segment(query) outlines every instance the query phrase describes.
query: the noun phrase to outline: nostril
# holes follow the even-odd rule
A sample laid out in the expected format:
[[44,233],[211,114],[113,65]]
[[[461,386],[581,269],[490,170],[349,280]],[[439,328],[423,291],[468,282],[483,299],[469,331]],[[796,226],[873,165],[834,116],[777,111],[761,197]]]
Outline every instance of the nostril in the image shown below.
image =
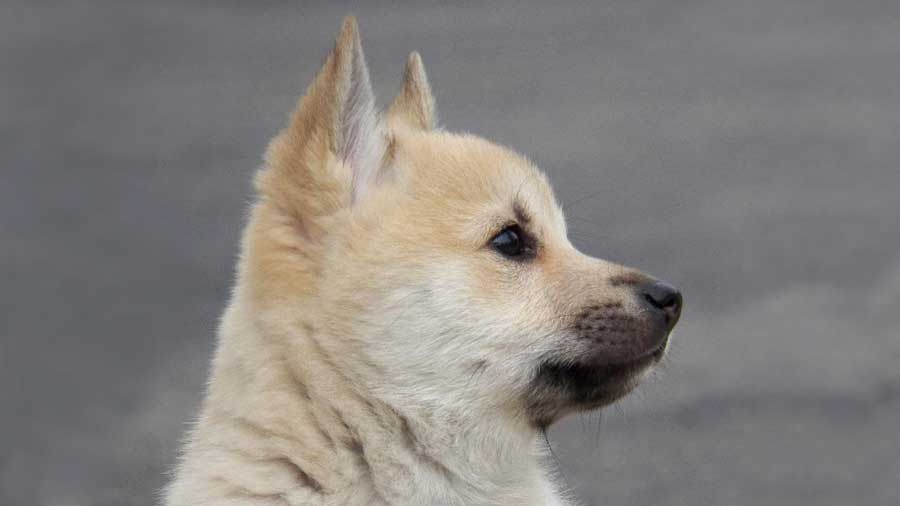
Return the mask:
[[643,298],[649,303],[653,306],[661,309],[662,308],[658,301],[651,295],[648,293],[644,293]]
[[669,284],[662,282],[657,282],[645,287],[642,290],[644,299],[653,306],[664,311],[670,311],[677,314],[680,310],[682,302],[682,297],[679,291]]

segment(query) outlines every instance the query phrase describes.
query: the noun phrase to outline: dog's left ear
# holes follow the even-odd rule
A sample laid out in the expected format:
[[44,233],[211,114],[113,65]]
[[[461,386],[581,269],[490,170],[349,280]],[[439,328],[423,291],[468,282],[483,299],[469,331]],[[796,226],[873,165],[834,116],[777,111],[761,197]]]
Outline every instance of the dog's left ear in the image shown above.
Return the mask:
[[283,207],[306,207],[297,212],[310,217],[329,213],[343,206],[344,198],[349,197],[350,203],[357,201],[379,179],[387,146],[370,81],[356,22],[352,16],[347,16],[330,55],[300,101],[288,125],[271,143],[266,157],[270,170],[263,172],[258,182],[262,193],[281,201]]
[[436,114],[434,100],[421,58],[418,52],[412,52],[409,57],[405,69],[401,91],[389,109],[387,115],[387,120],[390,125],[402,124],[416,129],[429,130],[434,128],[436,120]]

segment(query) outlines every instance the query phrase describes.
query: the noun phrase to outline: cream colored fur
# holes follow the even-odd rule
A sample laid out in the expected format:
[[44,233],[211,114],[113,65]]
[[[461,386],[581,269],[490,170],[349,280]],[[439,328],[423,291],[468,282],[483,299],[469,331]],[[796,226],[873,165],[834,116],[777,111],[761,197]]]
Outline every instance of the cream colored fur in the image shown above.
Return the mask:
[[[572,337],[565,322],[588,298],[632,304],[612,278],[642,277],[634,271],[581,254],[568,242],[563,215],[544,176],[524,157],[476,137],[436,130],[434,104],[421,59],[413,52],[408,62],[401,92],[383,119],[377,115],[354,19],[348,17],[332,53],[283,132],[272,143],[256,182],[259,195],[244,234],[236,287],[221,326],[206,397],[165,500],[169,506],[378,505],[562,505],[561,493],[547,476],[542,438],[522,398],[542,358],[563,352],[578,354],[586,344]],[[500,226],[520,219],[523,211],[541,244],[538,257],[529,266],[505,260],[485,246]]]

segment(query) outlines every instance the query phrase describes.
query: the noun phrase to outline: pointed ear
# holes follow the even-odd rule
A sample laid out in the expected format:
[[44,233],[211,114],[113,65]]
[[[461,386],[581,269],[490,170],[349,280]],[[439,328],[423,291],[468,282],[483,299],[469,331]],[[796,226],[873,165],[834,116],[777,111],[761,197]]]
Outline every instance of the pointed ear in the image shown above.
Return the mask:
[[404,72],[402,88],[388,112],[388,123],[399,122],[417,129],[428,130],[433,129],[436,121],[436,114],[433,96],[421,58],[418,52],[412,52],[409,57]]
[[[270,146],[268,157],[269,165],[278,175],[269,179],[281,179],[277,184],[287,184],[300,187],[308,207],[316,207],[321,212],[327,212],[322,206],[334,208],[344,197],[338,194],[338,187],[349,187],[351,202],[356,201],[378,177],[386,150],[386,141],[376,107],[355,18],[348,16],[344,21],[333,50],[305,95],[300,101],[291,121]],[[332,201],[316,204],[315,199]],[[332,190],[330,195],[322,194],[326,189]]]

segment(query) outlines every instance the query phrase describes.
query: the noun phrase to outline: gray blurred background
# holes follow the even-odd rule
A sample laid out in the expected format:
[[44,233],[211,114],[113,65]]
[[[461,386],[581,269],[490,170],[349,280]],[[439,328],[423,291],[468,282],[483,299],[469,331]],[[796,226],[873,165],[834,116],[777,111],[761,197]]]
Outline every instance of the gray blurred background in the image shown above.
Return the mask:
[[330,48],[344,13],[357,14],[377,92],[384,104],[394,95],[408,50],[421,50],[433,83],[444,127],[483,135],[522,150],[546,169],[569,210],[573,241],[588,253],[641,267],[681,286],[687,305],[665,368],[633,397],[601,415],[569,419],[550,433],[564,478],[586,505],[897,505],[900,494],[900,1],[737,1],[624,0],[615,2],[361,3],[282,1],[248,2],[4,2],[0,8],[0,480],[0,505],[9,506],[152,505],[175,458],[177,444],[201,397],[217,320],[229,293],[239,234],[252,195],[249,181],[269,138],[275,134]]

